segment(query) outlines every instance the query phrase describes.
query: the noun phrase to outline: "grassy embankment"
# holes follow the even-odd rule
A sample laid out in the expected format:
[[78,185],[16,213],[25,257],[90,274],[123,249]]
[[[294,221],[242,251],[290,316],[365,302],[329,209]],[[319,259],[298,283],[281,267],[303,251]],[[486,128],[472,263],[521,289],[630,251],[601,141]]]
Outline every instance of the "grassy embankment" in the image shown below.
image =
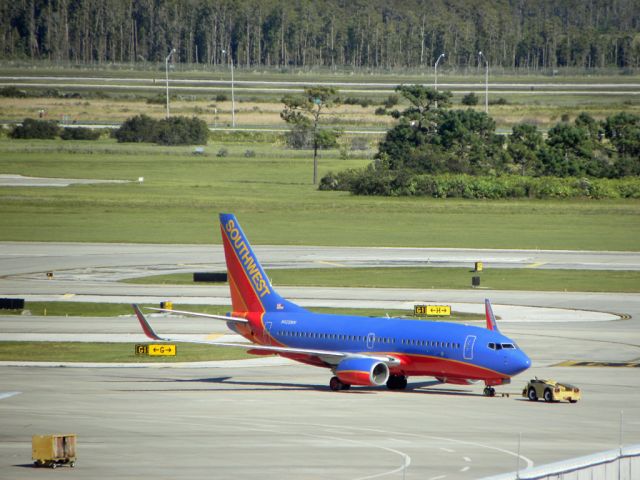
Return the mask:
[[[310,152],[292,151],[276,145],[253,143],[214,142],[207,146],[205,156],[193,156],[191,147],[164,147],[149,145],[116,144],[112,139],[95,142],[21,141],[0,139],[0,172],[36,176],[133,180],[127,184],[83,185],[60,188],[0,187],[0,208],[3,218],[0,240],[44,241],[187,243],[219,244],[217,212],[234,212],[254,244],[282,244],[557,249],[612,250],[640,251],[640,202],[632,200],[599,201],[525,200],[503,201],[472,201],[445,199],[357,197],[344,192],[320,192],[311,183],[312,164]],[[320,177],[327,171],[364,166],[370,161],[369,154],[354,152],[349,159],[343,161],[337,151],[323,152],[319,165]],[[222,147],[230,153],[225,158],[214,155]],[[247,150],[255,151],[255,157],[244,157]],[[136,180],[142,176],[146,180],[141,185]]]

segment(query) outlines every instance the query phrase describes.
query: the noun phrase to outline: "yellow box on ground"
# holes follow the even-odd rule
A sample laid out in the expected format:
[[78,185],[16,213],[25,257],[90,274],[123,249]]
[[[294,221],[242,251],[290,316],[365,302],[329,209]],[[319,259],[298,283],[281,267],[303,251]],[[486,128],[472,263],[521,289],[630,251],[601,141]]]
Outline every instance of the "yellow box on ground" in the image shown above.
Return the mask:
[[175,356],[177,353],[177,346],[174,344],[149,344],[148,347],[148,356]]
[[414,305],[414,316],[451,316],[451,307],[443,305]]
[[60,463],[70,463],[73,467],[76,456],[76,434],[54,434],[52,435],[32,435],[32,458],[37,465],[50,465],[54,467]]

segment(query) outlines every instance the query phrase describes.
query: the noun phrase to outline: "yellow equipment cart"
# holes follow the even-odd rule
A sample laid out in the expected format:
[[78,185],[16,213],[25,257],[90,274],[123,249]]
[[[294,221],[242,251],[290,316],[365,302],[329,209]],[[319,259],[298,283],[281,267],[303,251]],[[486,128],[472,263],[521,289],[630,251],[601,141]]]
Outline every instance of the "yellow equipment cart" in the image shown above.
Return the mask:
[[76,434],[54,434],[52,435],[34,435],[32,438],[32,458],[36,467],[45,466],[55,468],[60,465],[68,465],[74,468],[76,459]]

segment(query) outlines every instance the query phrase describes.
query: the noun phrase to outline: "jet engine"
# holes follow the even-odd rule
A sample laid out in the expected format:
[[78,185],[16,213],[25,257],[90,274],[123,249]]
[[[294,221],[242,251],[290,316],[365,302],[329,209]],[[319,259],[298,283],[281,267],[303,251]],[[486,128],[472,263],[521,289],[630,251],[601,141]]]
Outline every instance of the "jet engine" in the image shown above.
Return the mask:
[[378,386],[386,384],[389,377],[389,369],[386,364],[376,359],[370,358],[359,357],[355,358],[344,358],[337,366],[335,372],[336,375],[342,383],[349,385]]

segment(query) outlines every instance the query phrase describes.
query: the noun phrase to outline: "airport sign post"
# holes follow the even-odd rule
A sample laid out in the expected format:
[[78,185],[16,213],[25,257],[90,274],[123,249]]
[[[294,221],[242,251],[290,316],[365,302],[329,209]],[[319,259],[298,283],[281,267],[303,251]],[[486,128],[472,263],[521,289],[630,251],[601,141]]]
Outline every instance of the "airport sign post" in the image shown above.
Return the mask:
[[414,305],[414,316],[451,316],[451,306],[439,305]]
[[135,355],[161,356],[177,356],[177,346],[174,344],[135,344]]

